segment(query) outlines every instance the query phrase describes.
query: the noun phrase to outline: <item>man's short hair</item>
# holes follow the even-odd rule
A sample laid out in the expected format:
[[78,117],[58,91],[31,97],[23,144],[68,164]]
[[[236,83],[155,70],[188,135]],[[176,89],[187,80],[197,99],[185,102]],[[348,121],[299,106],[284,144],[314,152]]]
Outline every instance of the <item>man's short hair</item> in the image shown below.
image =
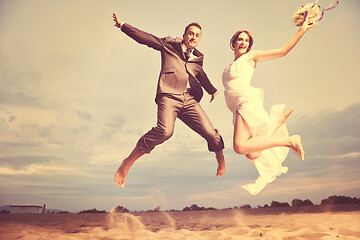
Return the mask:
[[195,26],[199,28],[201,31],[201,27],[200,24],[199,24],[195,22],[192,23],[191,23],[185,28],[184,35],[185,35],[187,31],[190,26]]

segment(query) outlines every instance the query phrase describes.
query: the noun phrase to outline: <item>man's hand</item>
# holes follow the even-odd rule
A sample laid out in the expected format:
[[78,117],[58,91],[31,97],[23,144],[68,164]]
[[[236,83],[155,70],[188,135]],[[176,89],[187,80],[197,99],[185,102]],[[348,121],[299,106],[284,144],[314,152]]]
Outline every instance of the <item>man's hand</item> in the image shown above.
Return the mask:
[[214,100],[215,96],[219,93],[218,92],[217,90],[214,94],[212,94],[211,98],[210,103]]
[[120,28],[121,22],[118,18],[115,12],[113,12],[113,19],[115,23],[114,27],[115,26],[117,27]]

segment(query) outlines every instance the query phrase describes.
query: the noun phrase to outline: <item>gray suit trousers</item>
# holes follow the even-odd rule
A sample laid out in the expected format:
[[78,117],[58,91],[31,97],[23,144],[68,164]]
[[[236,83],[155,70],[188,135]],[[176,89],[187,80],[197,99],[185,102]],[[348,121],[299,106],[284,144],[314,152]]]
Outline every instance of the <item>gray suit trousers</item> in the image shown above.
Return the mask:
[[157,115],[157,125],[140,138],[137,144],[140,149],[143,153],[149,153],[158,145],[162,143],[171,137],[174,131],[175,121],[178,118],[207,141],[208,145],[208,150],[212,152],[217,152],[224,149],[224,143],[222,138],[216,129],[212,125],[209,119],[200,105],[194,98],[193,96],[188,93],[182,94],[161,94],[157,99],[158,110]]

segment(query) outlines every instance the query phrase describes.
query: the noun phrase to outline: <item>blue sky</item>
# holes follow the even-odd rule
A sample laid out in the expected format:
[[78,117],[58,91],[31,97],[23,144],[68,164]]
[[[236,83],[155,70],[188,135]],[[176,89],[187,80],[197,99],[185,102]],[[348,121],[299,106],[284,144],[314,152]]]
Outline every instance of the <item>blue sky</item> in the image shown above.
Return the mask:
[[[360,4],[357,0],[341,1],[337,8],[325,13],[324,19],[311,31],[306,33],[295,48],[286,57],[258,64],[252,84],[265,90],[265,107],[268,111],[271,105],[282,103],[295,110],[287,123],[290,134],[300,133],[307,156],[302,164],[292,151],[284,163],[290,170],[268,186],[259,194],[254,197],[239,187],[253,181],[259,176],[253,165],[232,150],[232,115],[225,105],[221,75],[223,70],[234,58],[228,42],[233,33],[240,29],[248,29],[255,38],[253,49],[265,50],[282,47],[298,29],[291,22],[292,13],[304,2],[280,0],[216,1],[182,1],[182,4],[165,1],[49,1],[3,0],[0,7],[0,206],[10,204],[45,204],[49,207],[72,211],[94,208],[109,210],[119,205],[135,210],[153,209],[160,204],[165,209],[181,209],[194,203],[200,206],[223,208],[249,204],[254,207],[269,203],[273,200],[290,202],[294,198],[309,199],[316,203],[332,194],[360,197],[360,124],[359,42]],[[171,35],[181,37],[185,26],[194,20],[202,25],[203,33],[198,49],[205,54],[204,68],[212,82],[221,92],[210,105],[210,96],[205,95],[201,103],[215,127],[219,129],[224,139],[227,171],[221,179],[216,178],[216,162],[213,153],[208,152],[205,141],[178,120],[173,137],[137,161],[130,171],[125,189],[119,188],[113,183],[114,174],[122,160],[127,156],[140,136],[156,124],[156,106],[154,100],[160,65],[160,56],[158,52],[136,43],[113,26],[112,14],[115,10],[121,20],[160,37]],[[192,6],[192,10],[182,14],[182,6]],[[322,0],[318,2],[323,8],[332,2]]]

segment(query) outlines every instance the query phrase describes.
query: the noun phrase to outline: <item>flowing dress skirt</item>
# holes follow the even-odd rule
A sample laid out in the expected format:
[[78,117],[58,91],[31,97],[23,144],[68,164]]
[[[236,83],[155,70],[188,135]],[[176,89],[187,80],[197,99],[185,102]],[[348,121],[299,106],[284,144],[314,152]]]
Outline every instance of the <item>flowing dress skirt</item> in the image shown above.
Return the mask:
[[[264,93],[262,89],[249,86],[240,95],[236,92],[225,91],[225,97],[229,107],[232,111],[235,119],[237,111],[247,123],[250,129],[252,136],[262,136],[289,137],[285,123],[276,130],[279,121],[283,116],[285,105],[275,105],[271,107],[270,115],[266,112],[263,106],[263,99]],[[258,194],[267,184],[273,182],[276,178],[278,176],[288,171],[287,167],[281,166],[287,155],[290,149],[287,147],[275,147],[269,149],[263,150],[260,156],[254,160],[249,161],[255,165],[259,173],[259,176],[254,183],[247,184],[242,187],[254,195]]]

